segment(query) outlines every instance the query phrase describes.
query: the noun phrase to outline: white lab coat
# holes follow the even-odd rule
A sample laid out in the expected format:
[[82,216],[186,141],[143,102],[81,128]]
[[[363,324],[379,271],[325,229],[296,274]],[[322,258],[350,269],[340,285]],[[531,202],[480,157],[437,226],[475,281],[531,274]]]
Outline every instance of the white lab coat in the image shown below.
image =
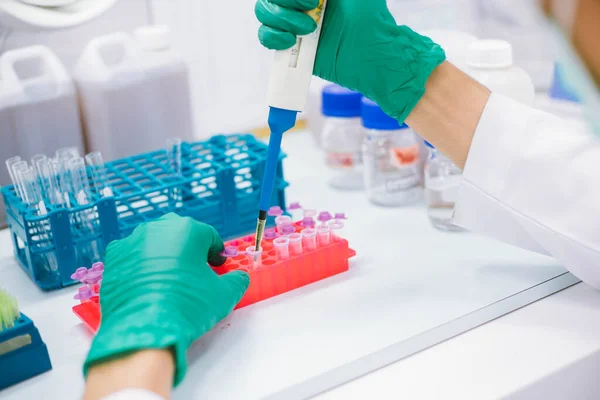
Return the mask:
[[456,224],[472,231],[485,234],[505,242],[554,257],[579,279],[600,290],[600,165],[600,141],[582,124],[575,124],[493,93],[485,108],[475,133],[464,171],[464,177],[455,209],[454,220]]

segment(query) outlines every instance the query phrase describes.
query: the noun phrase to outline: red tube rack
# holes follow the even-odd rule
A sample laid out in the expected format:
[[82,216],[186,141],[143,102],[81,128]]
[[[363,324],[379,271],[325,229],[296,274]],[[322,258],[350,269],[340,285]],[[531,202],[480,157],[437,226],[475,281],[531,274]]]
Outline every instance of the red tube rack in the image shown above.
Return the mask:
[[[278,260],[272,243],[268,241],[263,241],[262,267],[257,269],[251,269],[245,251],[249,247],[253,245],[255,236],[251,235],[239,239],[230,241],[225,243],[226,248],[232,246],[238,249],[240,255],[228,259],[223,266],[212,268],[215,272],[221,275],[234,270],[243,270],[249,273],[251,282],[247,292],[235,308],[238,309],[270,298],[347,271],[349,267],[348,260],[356,254],[355,250],[350,249],[347,240],[332,236],[330,244],[318,247],[314,250],[306,251],[299,255],[290,255],[290,259]],[[100,322],[100,307],[96,296],[90,301],[74,306],[73,311],[84,323],[91,332],[96,332]],[[302,230],[301,222],[294,225],[298,233]]]

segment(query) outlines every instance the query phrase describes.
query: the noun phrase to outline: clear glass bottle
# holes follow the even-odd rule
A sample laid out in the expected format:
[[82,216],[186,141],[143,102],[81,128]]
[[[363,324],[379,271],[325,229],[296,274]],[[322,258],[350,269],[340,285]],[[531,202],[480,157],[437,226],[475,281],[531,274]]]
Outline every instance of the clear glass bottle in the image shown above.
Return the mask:
[[365,129],[365,137],[363,145],[364,175],[368,198],[375,204],[383,206],[400,206],[410,204],[422,199],[421,176],[419,165],[420,152],[419,144],[413,131],[405,125],[400,125],[395,119],[388,116],[373,102],[363,97],[362,104],[362,122]]
[[430,155],[425,167],[425,192],[428,216],[433,226],[441,230],[448,231],[462,231],[463,229],[457,226],[452,223],[454,207],[462,178],[462,171],[449,159],[430,144],[426,142],[430,150]]
[[363,134],[361,123],[361,94],[336,85],[328,85],[323,89],[322,100],[322,111],[325,118],[321,140],[322,147],[326,154],[326,165],[333,173],[329,183],[333,188],[344,190],[360,190],[364,188],[361,149]]

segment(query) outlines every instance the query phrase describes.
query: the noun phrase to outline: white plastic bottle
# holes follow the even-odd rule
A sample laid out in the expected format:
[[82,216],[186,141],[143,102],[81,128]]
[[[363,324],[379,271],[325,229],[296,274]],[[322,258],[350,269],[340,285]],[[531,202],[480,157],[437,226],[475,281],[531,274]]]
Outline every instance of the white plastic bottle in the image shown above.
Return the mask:
[[377,104],[366,98],[362,99],[362,122],[365,129],[365,137],[363,145],[363,155],[365,183],[368,198],[374,204],[393,207],[414,203],[422,198],[420,159],[419,143],[413,131],[404,124],[400,125],[395,119],[386,115]]
[[[74,146],[83,152],[83,140],[75,87],[65,68],[53,52],[47,47],[39,45],[8,51],[0,57],[0,157],[2,161],[17,155],[28,161],[34,154],[53,154],[58,148]],[[0,186],[10,184],[10,179],[3,165],[0,169]],[[5,212],[0,209],[0,226]]]
[[430,154],[425,167],[425,195],[428,215],[429,219],[433,226],[441,230],[448,231],[459,231],[463,230],[452,223],[453,212],[459,189],[462,178],[462,172],[453,162],[427,142],[426,143],[430,150]]
[[325,117],[322,136],[322,146],[326,156],[326,165],[334,174],[329,183],[333,188],[345,190],[359,190],[363,188],[363,174],[361,149],[363,134],[361,122],[361,101],[362,97],[360,93],[349,90],[337,85],[330,85],[323,88],[322,101],[322,112]]
[[472,77],[490,89],[492,92],[499,93],[527,105],[532,105],[535,99],[535,89],[532,81],[528,74],[523,69],[516,67],[513,63],[513,53],[511,44],[505,41],[499,40],[480,40],[471,44],[467,57],[467,67],[466,72]]
[[88,45],[76,65],[74,75],[80,95],[86,140],[90,151],[101,151],[106,161],[164,148],[167,137],[177,136],[185,140],[193,140],[188,71],[187,65],[179,55],[170,49],[167,27],[143,27],[136,32],[137,38],[125,33],[115,33],[95,38]]

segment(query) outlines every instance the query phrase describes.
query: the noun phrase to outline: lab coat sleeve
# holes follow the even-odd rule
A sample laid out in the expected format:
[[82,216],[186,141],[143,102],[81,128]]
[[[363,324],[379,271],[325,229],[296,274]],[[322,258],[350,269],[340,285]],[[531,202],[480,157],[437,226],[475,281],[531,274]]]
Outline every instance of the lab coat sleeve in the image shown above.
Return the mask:
[[472,231],[485,234],[514,245],[553,256],[578,278],[600,290],[600,141],[581,124],[577,124],[529,107],[499,95],[492,94],[485,108],[475,133],[464,171],[464,176],[455,209],[454,220],[456,224]]
[[165,400],[164,398],[153,392],[147,390],[135,388],[131,388],[129,389],[125,389],[121,391],[112,394],[108,396],[101,399],[102,400]]

